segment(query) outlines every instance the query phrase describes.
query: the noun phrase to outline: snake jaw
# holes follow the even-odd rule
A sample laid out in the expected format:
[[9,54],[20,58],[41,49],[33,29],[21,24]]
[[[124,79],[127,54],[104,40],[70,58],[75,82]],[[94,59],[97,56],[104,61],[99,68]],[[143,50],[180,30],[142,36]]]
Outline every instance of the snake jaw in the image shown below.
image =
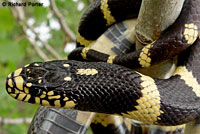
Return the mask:
[[[21,76],[14,77],[10,77],[11,75],[13,76],[14,72],[12,74],[8,76],[5,82],[5,86],[7,91],[10,96],[18,100],[25,102],[33,103],[34,104],[38,104],[46,106],[53,106],[58,107],[73,108],[75,105],[75,101],[63,95],[60,95],[62,91],[52,91],[52,89],[35,86],[35,84],[25,83],[21,78],[20,80]],[[19,89],[20,85],[22,88]]]
[[[75,105],[75,100],[72,99],[67,97],[65,93],[63,93],[63,89],[59,88],[61,84],[56,84],[54,83],[59,83],[58,81],[57,75],[53,75],[56,73],[51,73],[48,69],[46,70],[42,67],[46,65],[37,62],[36,63],[32,63],[21,68],[20,68],[13,72],[9,74],[5,82],[5,87],[9,95],[18,100],[35,104],[38,104],[46,106],[64,107],[69,108],[73,108]],[[62,76],[63,78],[61,82],[60,83],[67,82],[71,81],[71,77],[66,77]],[[67,64],[64,65],[67,66]],[[50,83],[52,84],[47,84]]]

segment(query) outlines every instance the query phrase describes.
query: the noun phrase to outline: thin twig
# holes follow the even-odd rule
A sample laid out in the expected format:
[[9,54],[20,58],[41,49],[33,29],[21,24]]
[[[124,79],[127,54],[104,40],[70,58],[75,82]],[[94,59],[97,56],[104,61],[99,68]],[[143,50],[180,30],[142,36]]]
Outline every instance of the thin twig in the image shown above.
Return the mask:
[[60,24],[62,28],[62,29],[66,35],[70,37],[71,40],[75,41],[76,40],[76,36],[74,34],[67,25],[62,14],[60,13],[55,3],[55,0],[50,0],[51,8],[53,12],[57,18],[60,23]]
[[62,59],[60,55],[46,42],[42,40],[38,34],[34,29],[32,26],[27,25],[28,28],[34,33],[36,37],[44,46],[56,59]]
[[[26,36],[27,34],[26,35],[27,28],[26,24],[25,26],[23,22],[25,19],[23,8],[19,7],[12,7],[10,8],[12,13],[14,17],[17,21],[22,27],[23,31],[25,34]],[[44,53],[43,52],[40,48],[40,47],[36,45],[36,42],[32,40],[27,36],[25,37],[29,40],[30,44],[34,47],[34,49],[39,56],[44,60],[46,61],[49,60],[48,56]]]
[[23,123],[30,124],[32,120],[32,118],[15,118],[17,119],[6,118],[0,117],[0,124],[19,124]]
[[[35,41],[30,39],[30,38],[27,37],[27,38],[31,44],[34,48],[35,50],[38,54],[44,61],[48,61],[49,60],[48,56],[44,53],[42,51],[39,46],[38,47]],[[25,26],[23,26],[23,30],[25,33],[26,29]]]

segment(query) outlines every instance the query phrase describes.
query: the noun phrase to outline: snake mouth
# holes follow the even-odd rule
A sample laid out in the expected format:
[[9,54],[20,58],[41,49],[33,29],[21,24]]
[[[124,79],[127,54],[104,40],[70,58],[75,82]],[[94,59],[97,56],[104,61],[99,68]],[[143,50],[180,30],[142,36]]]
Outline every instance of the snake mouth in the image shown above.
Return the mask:
[[[63,94],[61,90],[54,90],[55,86],[51,87],[48,87],[48,86],[44,84],[42,77],[44,77],[46,73],[44,70],[42,70],[38,67],[31,68],[33,67],[28,65],[22,68],[20,68],[8,75],[5,82],[5,87],[9,95],[14,98],[20,101],[26,102],[34,104],[38,104],[46,106],[63,107],[65,107],[70,108],[75,106],[75,102],[71,99],[67,97]],[[35,73],[36,69],[38,73]]]
[[27,89],[24,88],[24,81],[23,77],[19,75],[20,73],[21,71],[22,73],[22,68],[19,69],[14,72],[13,72],[7,76],[9,77],[6,78],[5,85],[6,91],[7,91],[9,95],[16,99],[23,101],[28,102],[28,100],[29,100],[31,96],[28,94]]
[[29,87],[33,84],[29,83],[27,83],[25,78],[24,77],[25,68],[21,68],[17,69],[17,70],[13,72],[8,75],[5,82],[5,86],[6,90],[10,96],[18,100],[26,102],[31,102],[30,99],[34,97],[30,95],[30,91]]

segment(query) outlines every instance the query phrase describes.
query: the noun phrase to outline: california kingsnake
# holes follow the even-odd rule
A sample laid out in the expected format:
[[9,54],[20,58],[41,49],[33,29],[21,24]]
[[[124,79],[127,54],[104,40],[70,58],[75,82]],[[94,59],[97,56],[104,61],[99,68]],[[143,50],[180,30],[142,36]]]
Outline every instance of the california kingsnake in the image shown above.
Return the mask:
[[[199,117],[200,104],[198,104],[200,100],[199,96],[200,94],[199,75],[198,70],[200,69],[199,64],[199,57],[200,43],[199,39],[195,42],[196,38],[198,37],[199,29],[200,9],[198,8],[200,1],[198,0],[186,0],[183,11],[182,12],[191,10],[192,14],[185,13],[186,24],[183,20],[176,24],[175,28],[180,29],[179,33],[177,34],[178,31],[172,29],[164,33],[162,37],[153,44],[148,45],[142,49],[124,56],[115,57],[112,62],[118,64],[132,68],[140,65],[144,66],[148,66],[161,60],[166,59],[189,47],[190,48],[179,56],[178,66],[173,76],[166,80],[160,79],[155,79],[141,74],[137,72],[133,72],[129,69],[121,66],[100,62],[85,62],[65,60],[59,61],[40,62],[32,63],[23,67],[8,75],[6,82],[6,88],[8,93],[13,97],[19,100],[31,103],[35,103],[43,105],[60,107],[71,108],[87,111],[92,111],[101,113],[116,114],[122,115],[126,117],[142,121],[143,122],[152,124],[171,125],[176,125],[185,123]],[[163,48],[158,47],[159,43],[156,45],[156,42],[173,43],[170,45],[162,46]],[[167,54],[165,55],[161,55],[159,60],[153,58],[160,52]],[[80,58],[81,51],[76,51],[71,54],[73,54]],[[165,33],[170,33],[171,31],[174,35],[165,35]],[[89,57],[90,49],[86,54],[87,58]],[[181,23],[184,29],[179,27]],[[153,53],[153,49],[155,49],[157,53]],[[94,53],[91,51],[95,58],[96,52]],[[175,38],[169,38],[173,36],[175,35]],[[195,43],[190,47],[190,46],[194,41]],[[129,63],[135,61],[135,64]],[[174,48],[178,49],[176,52]],[[186,19],[188,17],[190,20]],[[151,59],[149,63],[149,58]]]

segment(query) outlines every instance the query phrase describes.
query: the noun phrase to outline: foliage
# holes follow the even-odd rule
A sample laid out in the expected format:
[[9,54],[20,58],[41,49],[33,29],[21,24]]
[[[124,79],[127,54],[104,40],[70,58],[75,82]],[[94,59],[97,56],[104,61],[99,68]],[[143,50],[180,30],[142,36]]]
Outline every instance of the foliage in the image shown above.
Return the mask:
[[[20,118],[32,117],[37,109],[38,106],[23,103],[15,100],[8,95],[4,87],[4,82],[7,75],[11,72],[22,66],[31,62],[38,61],[43,61],[37,54],[23,32],[22,28],[14,17],[10,10],[10,7],[4,6],[6,7],[0,7],[0,19],[1,17],[0,26],[0,85],[0,117],[13,118],[17,118],[22,117]],[[87,0],[56,0],[56,4],[59,10],[64,16],[65,20],[72,31],[76,33],[80,17],[84,9],[80,11],[77,10],[77,6],[82,2],[87,6]],[[45,7],[30,7],[32,6],[24,8],[27,22],[31,17],[35,21],[32,27],[37,27],[44,23],[49,27],[50,23],[50,19],[52,18],[56,19],[56,17],[52,15],[52,12],[49,6]],[[66,52],[65,54],[63,50],[66,40],[66,36],[61,29],[51,29],[48,33],[52,35],[47,41],[63,58],[66,57]],[[6,124],[1,126],[0,127],[0,133],[11,134],[16,134],[14,133],[21,134],[26,133],[28,125],[24,124],[12,125]],[[39,47],[44,51],[45,54],[50,55],[43,47]],[[2,4],[2,1],[0,1],[0,4]]]

